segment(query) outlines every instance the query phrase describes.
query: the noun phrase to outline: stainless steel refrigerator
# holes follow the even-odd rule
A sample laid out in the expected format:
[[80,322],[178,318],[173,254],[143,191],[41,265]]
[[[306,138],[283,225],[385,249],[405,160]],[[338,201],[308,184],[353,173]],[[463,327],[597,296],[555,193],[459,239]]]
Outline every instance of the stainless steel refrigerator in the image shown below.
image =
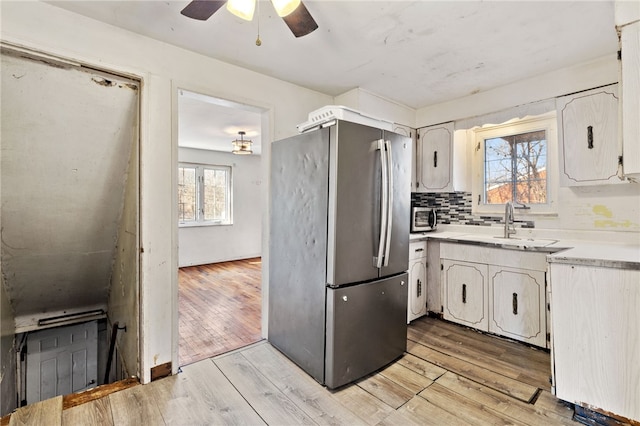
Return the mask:
[[411,178],[411,139],[399,134],[347,121],[337,120],[325,126],[272,144],[271,161],[268,340],[278,349],[318,381],[330,388],[336,388],[369,374],[401,356],[406,349],[407,271],[408,267]]

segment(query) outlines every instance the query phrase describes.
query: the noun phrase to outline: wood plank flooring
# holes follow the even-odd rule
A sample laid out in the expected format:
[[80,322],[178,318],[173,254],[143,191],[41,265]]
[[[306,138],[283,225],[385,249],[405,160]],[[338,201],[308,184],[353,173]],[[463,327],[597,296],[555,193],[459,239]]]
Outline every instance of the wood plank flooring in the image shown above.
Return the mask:
[[261,333],[261,258],[254,258],[242,260],[179,268],[179,365],[185,365],[239,348],[258,341],[262,338]]
[[[344,425],[560,425],[578,424],[572,420],[573,410],[550,395],[548,380],[550,372],[549,353],[514,342],[482,334],[438,319],[422,318],[409,325],[408,349],[403,357],[381,370],[350,385],[331,391],[321,386],[267,342],[262,341],[235,351],[185,366],[180,374],[111,394],[101,399],[66,410],[51,411],[49,424],[76,425],[212,425],[258,424],[279,425],[325,424]],[[27,405],[12,415],[10,424],[26,424],[23,419],[36,418],[21,410],[30,410]]]

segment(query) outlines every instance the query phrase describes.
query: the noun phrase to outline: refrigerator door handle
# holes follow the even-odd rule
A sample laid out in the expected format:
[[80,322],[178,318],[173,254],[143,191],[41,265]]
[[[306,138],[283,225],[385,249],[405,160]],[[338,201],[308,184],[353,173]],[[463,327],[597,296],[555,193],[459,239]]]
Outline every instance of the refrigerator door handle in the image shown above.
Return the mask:
[[386,250],[386,237],[388,217],[388,172],[386,148],[385,141],[381,139],[377,141],[377,148],[380,152],[381,170],[381,176],[382,180],[381,185],[381,211],[380,232],[378,250],[377,256],[374,260],[375,266],[378,268],[382,268]]
[[387,218],[385,240],[384,266],[388,266],[389,262],[391,241],[393,210],[392,211],[393,203],[393,162],[390,141],[386,140],[384,143],[387,157],[386,168],[387,166],[387,185],[386,189],[387,193],[387,202],[386,206],[387,214]]

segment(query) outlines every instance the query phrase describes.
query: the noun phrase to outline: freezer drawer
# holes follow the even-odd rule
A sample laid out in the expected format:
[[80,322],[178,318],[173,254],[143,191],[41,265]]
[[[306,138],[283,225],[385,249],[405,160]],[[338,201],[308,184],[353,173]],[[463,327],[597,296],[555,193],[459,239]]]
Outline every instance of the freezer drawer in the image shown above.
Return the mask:
[[406,321],[407,315],[407,296],[408,278],[407,273],[376,281],[352,286],[327,290],[326,350],[325,369],[325,385],[332,389],[356,380],[384,366],[402,355],[406,349],[407,329]]

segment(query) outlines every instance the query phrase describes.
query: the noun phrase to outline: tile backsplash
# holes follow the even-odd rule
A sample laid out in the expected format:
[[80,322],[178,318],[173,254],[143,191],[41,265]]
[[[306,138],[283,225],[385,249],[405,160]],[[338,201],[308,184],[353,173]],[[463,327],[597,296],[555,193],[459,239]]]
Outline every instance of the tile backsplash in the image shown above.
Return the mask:
[[[430,193],[411,193],[411,206],[431,207],[437,209],[438,223],[443,224],[486,226],[503,226],[504,220],[503,215],[487,216],[480,216],[472,214],[472,194],[468,192]],[[534,221],[521,221],[515,220],[515,226],[523,228],[535,228]]]

